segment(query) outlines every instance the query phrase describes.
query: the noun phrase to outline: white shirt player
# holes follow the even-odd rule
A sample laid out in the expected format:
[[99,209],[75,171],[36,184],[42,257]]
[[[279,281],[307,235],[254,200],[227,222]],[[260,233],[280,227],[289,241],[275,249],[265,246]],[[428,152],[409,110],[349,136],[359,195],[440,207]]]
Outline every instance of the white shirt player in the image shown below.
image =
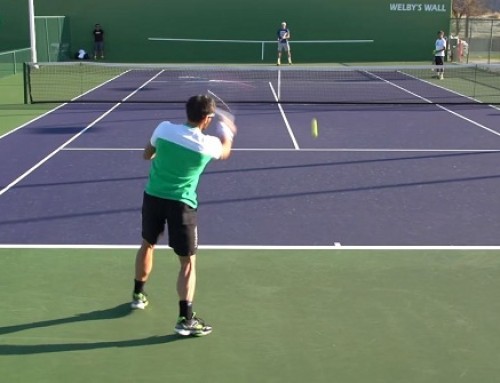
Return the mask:
[[290,39],[290,31],[287,27],[286,21],[281,23],[281,28],[277,30],[278,50],[278,56],[277,65],[281,65],[281,57],[282,51],[286,51],[287,53],[288,58],[288,62],[291,66],[292,63],[291,58],[291,52],[289,44],[288,39]]
[[436,40],[435,45],[435,52],[436,50],[435,56],[445,57],[446,45],[446,40],[442,36]]

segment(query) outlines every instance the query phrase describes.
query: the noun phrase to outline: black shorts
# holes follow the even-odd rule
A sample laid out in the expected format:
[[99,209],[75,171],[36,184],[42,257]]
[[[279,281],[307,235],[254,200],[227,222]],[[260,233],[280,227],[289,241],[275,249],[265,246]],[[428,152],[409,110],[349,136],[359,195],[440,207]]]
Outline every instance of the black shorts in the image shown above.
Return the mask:
[[98,52],[102,52],[104,49],[104,42],[102,41],[98,41],[94,42],[94,51]]
[[441,56],[435,56],[435,64],[438,65],[444,65],[443,59],[445,58]]
[[167,223],[169,244],[177,255],[182,256],[190,256],[196,254],[198,244],[197,237],[197,209],[191,207],[183,202],[155,197],[144,192],[142,211],[142,236],[144,240],[153,245],[157,243],[160,236],[165,230],[165,225]]

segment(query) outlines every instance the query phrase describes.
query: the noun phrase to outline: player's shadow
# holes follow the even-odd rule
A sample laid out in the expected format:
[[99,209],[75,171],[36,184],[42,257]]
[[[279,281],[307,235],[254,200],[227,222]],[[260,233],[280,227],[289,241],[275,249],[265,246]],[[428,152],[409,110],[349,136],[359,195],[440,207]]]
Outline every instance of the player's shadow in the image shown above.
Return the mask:
[[[0,355],[18,355],[59,352],[89,350],[114,347],[135,347],[167,343],[186,338],[181,337],[176,334],[171,334],[160,336],[153,336],[145,338],[128,340],[76,343],[38,344],[28,345],[0,344]],[[132,311],[128,302],[108,309],[94,311],[63,318],[41,321],[9,326],[0,327],[0,336],[3,335],[32,329],[55,326],[64,324],[98,320],[109,320],[122,318],[130,315]]]
[[7,334],[26,330],[45,327],[49,327],[57,325],[79,322],[96,320],[119,319],[131,314],[130,303],[125,303],[114,307],[102,310],[98,310],[86,313],[82,313],[69,317],[22,324],[3,327],[0,327],[0,336]]
[[[37,127],[28,128],[25,130],[31,134],[46,135],[74,135],[82,132],[85,128],[85,126],[43,126]],[[88,133],[96,133],[103,128],[98,127],[94,127],[86,132]]]
[[109,341],[82,343],[69,343],[47,344],[22,345],[6,344],[0,344],[0,355],[23,355],[49,353],[93,350],[107,348],[116,348],[135,347],[148,346],[160,344],[164,344],[179,340],[188,339],[192,337],[182,337],[176,334],[168,334],[170,335],[157,336],[153,336],[145,338],[119,341]]

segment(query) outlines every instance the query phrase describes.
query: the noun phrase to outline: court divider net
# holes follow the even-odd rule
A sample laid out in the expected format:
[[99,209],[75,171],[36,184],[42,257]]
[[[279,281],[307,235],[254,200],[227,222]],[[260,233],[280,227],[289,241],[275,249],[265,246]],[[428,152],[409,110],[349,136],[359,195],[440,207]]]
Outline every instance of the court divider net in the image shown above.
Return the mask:
[[[26,101],[30,103],[61,103],[65,102],[98,103],[134,102],[139,103],[183,103],[192,95],[205,93],[210,89],[229,103],[358,104],[465,104],[477,103],[500,104],[500,64],[470,64],[437,66],[429,65],[388,66],[284,65],[280,66],[260,65],[207,65],[185,64],[118,64],[87,61],[75,62],[25,63],[24,72]],[[443,73],[442,80],[438,74],[442,69]]]

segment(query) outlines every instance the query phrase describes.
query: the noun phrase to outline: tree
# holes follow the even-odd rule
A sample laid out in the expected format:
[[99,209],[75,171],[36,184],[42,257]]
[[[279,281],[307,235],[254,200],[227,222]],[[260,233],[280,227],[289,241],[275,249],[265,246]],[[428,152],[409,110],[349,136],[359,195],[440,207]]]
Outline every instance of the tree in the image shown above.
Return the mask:
[[460,22],[463,17],[465,17],[465,38],[469,37],[469,18],[472,16],[477,16],[482,14],[486,11],[487,7],[484,0],[452,0],[452,12],[455,19],[456,30],[455,33],[459,35],[460,29]]

